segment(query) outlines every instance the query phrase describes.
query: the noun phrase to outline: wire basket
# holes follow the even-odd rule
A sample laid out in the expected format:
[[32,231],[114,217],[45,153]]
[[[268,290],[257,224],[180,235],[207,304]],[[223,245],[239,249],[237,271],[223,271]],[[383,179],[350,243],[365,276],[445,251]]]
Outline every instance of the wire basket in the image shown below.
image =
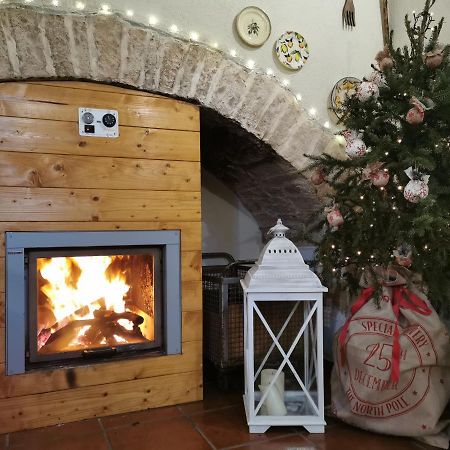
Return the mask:
[[[243,278],[255,261],[235,261],[231,255],[224,253],[203,254],[203,258],[223,258],[229,264],[203,267],[203,290],[204,354],[205,360],[213,364],[217,369],[222,370],[242,366],[244,361],[244,342],[243,293],[239,282]],[[289,302],[263,302],[259,308],[274,332],[278,331],[283,325],[292,308]],[[255,361],[262,361],[273,341],[261,322],[255,322],[254,327],[255,353]],[[282,347],[287,350],[297,335],[299,327],[303,319],[303,311],[299,307],[285,330],[280,340]],[[273,351],[267,363],[278,366],[282,358],[278,351]]]

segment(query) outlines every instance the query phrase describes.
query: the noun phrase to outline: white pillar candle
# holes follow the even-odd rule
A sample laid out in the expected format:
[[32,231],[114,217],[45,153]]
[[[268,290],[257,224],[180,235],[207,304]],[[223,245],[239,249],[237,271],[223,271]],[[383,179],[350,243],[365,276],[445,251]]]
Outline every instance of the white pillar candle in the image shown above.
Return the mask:
[[[265,369],[261,371],[261,385],[269,386],[276,374],[277,370],[275,369]],[[274,385],[276,386],[282,397],[284,400],[284,394],[285,376],[284,372],[280,372],[280,373],[277,378]]]
[[[267,408],[268,415],[275,416],[283,416],[287,414],[287,411],[284,403],[284,399],[275,384],[270,389],[267,394],[264,404]],[[269,388],[269,386],[264,385],[260,385],[259,388],[263,396]]]

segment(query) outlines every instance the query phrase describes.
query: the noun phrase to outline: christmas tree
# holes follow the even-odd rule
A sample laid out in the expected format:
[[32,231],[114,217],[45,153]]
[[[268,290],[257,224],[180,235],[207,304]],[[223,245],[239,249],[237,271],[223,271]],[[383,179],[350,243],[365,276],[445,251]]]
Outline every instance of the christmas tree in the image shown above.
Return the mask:
[[376,267],[387,269],[400,266],[408,268],[411,274],[420,275],[429,298],[441,311],[450,309],[450,81],[449,46],[440,46],[439,37],[444,21],[435,21],[431,9],[437,0],[426,0],[423,11],[404,18],[410,45],[397,49],[393,47],[391,34],[389,43],[377,56],[372,72],[358,87],[354,96],[345,101],[345,114],[341,121],[347,129],[339,133],[345,144],[341,155],[327,154],[311,158],[312,183],[317,184],[328,183],[327,206],[322,212],[319,227],[326,229],[318,245],[318,257],[326,283],[330,284],[345,273],[348,284],[356,292],[362,274],[366,271],[374,272]]

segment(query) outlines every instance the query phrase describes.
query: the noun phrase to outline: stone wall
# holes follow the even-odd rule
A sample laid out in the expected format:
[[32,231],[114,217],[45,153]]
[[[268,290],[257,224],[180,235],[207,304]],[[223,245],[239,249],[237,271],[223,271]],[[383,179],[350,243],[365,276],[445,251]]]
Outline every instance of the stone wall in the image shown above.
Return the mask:
[[[261,143],[258,151],[235,152],[220,145],[233,169],[221,174],[236,191],[263,228],[270,226],[265,217],[280,214],[280,209],[296,211],[288,222],[307,216],[314,200],[307,181],[297,173],[309,162],[303,154],[320,154],[332,138],[330,132],[309,116],[292,94],[274,79],[247,69],[221,52],[200,44],[184,40],[151,28],[136,24],[116,15],[64,13],[30,7],[6,6],[0,7],[0,80],[39,79],[70,79],[87,80],[120,85],[171,96],[195,102],[240,126]],[[215,151],[217,161],[212,163],[213,155],[203,156],[220,171],[220,152]],[[255,158],[258,162],[249,177],[249,166]],[[302,192],[303,200],[299,201],[298,192]]]

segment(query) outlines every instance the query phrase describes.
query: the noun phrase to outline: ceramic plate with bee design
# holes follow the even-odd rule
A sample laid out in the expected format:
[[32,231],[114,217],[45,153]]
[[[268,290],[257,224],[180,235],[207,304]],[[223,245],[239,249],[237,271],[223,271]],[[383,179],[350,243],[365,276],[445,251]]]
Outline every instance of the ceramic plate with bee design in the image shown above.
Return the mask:
[[308,45],[303,36],[296,32],[290,31],[282,34],[275,44],[275,50],[278,58],[283,65],[293,70],[300,70],[305,64],[310,56]]
[[252,6],[244,9],[236,16],[235,24],[239,36],[248,45],[256,47],[263,45],[270,35],[271,31],[271,23],[266,13],[257,7]]
[[352,97],[356,92],[357,87],[362,81],[354,77],[345,77],[338,81],[333,88],[331,95],[331,107],[334,112],[339,119],[345,114],[346,110],[344,105],[347,98]]

